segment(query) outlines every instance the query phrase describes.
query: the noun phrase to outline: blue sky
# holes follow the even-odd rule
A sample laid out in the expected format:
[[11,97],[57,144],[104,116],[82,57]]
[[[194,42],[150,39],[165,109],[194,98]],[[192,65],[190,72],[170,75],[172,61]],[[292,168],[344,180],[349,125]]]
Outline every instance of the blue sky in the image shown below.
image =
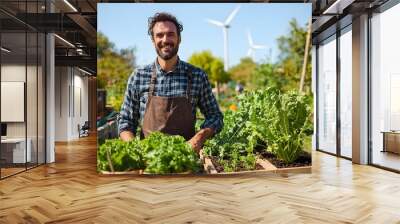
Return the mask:
[[[239,4],[233,3],[151,3],[98,3],[98,31],[102,32],[119,48],[136,47],[137,64],[142,65],[150,63],[156,58],[156,53],[147,32],[147,18],[161,11],[173,13],[183,25],[182,40],[178,54],[182,60],[187,60],[192,53],[210,49],[214,55],[223,59],[223,36],[221,28],[207,23],[206,18],[224,22],[227,17]],[[289,34],[289,20],[294,17],[304,27],[311,15],[311,4],[295,3],[286,4],[256,3],[240,3],[241,7],[231,23],[231,27],[228,32],[229,63],[230,67],[240,62],[240,58],[245,57],[249,48],[247,36],[247,29],[251,32],[254,44],[267,45],[267,49],[256,50],[255,57],[257,62],[263,61],[271,54],[272,61],[275,61],[278,54],[277,44],[276,40],[279,36]]]

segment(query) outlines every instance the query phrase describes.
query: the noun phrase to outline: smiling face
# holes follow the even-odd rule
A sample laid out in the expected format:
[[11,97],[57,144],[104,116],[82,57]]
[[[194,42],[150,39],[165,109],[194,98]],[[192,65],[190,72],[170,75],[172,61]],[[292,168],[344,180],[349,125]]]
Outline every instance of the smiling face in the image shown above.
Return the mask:
[[165,21],[156,22],[153,28],[153,43],[157,52],[158,56],[164,60],[168,60],[174,57],[177,53],[179,48],[180,38],[178,35],[176,27],[173,22]]

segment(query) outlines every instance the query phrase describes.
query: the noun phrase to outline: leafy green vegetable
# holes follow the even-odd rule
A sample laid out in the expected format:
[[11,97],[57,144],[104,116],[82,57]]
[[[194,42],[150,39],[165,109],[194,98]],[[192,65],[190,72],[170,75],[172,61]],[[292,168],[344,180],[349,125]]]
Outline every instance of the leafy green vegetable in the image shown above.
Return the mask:
[[134,140],[130,142],[124,142],[118,139],[112,140],[106,140],[104,144],[99,147],[98,154],[98,168],[101,170],[112,171],[112,167],[116,171],[125,171],[143,169],[144,167],[144,162],[141,148],[138,140]]
[[286,163],[292,163],[299,157],[303,150],[304,141],[307,135],[312,134],[312,125],[309,116],[311,113],[311,109],[309,105],[309,98],[294,91],[292,91],[281,95],[277,100],[274,105],[270,110],[270,115],[272,118],[268,129],[266,129],[266,135],[270,144],[267,149],[270,151]]
[[264,90],[259,90],[251,92],[246,92],[238,96],[239,106],[238,111],[226,111],[224,115],[224,129],[216,136],[205,143],[204,152],[206,155],[217,156],[220,162],[224,167],[225,172],[234,171],[238,169],[238,164],[247,169],[254,169],[256,160],[254,150],[261,147],[270,151],[286,163],[291,163],[297,159],[302,151],[304,143],[305,136],[312,134],[313,129],[310,119],[311,109],[308,105],[310,99],[305,96],[293,91],[283,94],[276,88],[271,87]]
[[168,136],[158,132],[154,132],[145,139],[143,140],[135,139],[129,142],[125,142],[118,139],[108,140],[102,145],[100,147],[98,151],[98,169],[106,171],[125,171],[143,169],[147,172],[157,174],[175,173],[184,172],[199,172],[201,167],[200,161],[198,156],[182,136]]
[[163,134],[159,132],[154,132],[145,139],[142,142],[143,151],[145,152],[146,166],[145,172],[158,174],[175,173],[185,172],[189,171],[193,172],[197,172],[201,169],[201,164],[198,156],[191,147],[182,136],[168,136]]
[[[219,134],[205,143],[203,150],[206,155],[215,156],[226,172],[256,169],[256,149],[264,149],[273,153],[277,158],[282,160],[286,163],[292,163],[302,154],[305,137],[312,134],[313,128],[310,120],[311,110],[309,103],[311,99],[294,91],[282,94],[275,88],[266,88],[268,89],[245,93],[238,96],[238,111],[227,110],[224,114],[224,128]],[[189,171],[194,172],[199,171],[201,166],[197,155],[183,137],[177,136],[168,136],[156,131],[143,140],[136,139],[128,143],[117,140],[108,141],[99,148],[99,170],[110,170],[107,153],[115,171],[122,171],[136,169],[145,169],[146,172],[160,174],[185,172]]]

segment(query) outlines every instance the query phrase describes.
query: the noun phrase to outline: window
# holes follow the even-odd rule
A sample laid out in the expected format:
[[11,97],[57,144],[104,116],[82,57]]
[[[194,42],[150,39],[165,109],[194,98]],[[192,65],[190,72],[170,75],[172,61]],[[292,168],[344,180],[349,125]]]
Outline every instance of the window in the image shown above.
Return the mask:
[[336,153],[336,39],[335,41],[336,36],[334,35],[321,44],[319,45],[318,52],[318,102],[318,149],[332,153]]
[[[6,127],[0,146],[0,179],[36,166],[45,162],[45,70],[44,68],[46,55],[45,50],[45,35],[37,30],[10,16],[0,12],[0,17],[3,21],[0,25],[0,43],[1,47],[0,70],[0,87],[2,96],[0,99],[0,110],[2,115],[4,115],[1,119],[2,126]],[[33,2],[18,2],[18,13],[42,13],[40,5],[44,4],[43,0]],[[15,2],[1,2],[0,6],[10,5],[15,7]],[[3,97],[12,95],[15,98],[7,97]]]
[[400,102],[399,98],[400,94],[400,64],[398,59],[398,55],[400,51],[400,45],[398,41],[400,38],[400,32],[398,32],[398,21],[400,21],[400,4],[399,4],[379,14],[374,14],[371,20],[371,69],[371,97],[370,101],[372,110],[371,113],[372,161],[373,164],[378,165],[397,170],[400,170]]
[[352,93],[352,34],[351,25],[341,31],[340,42],[340,102],[340,154],[345,157],[352,158]]

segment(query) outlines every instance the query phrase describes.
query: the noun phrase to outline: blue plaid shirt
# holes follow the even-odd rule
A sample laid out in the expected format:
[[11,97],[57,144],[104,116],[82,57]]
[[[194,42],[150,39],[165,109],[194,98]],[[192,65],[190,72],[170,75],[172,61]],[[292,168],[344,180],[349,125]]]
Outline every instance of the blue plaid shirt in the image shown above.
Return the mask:
[[[173,97],[186,95],[187,83],[187,77],[186,72],[190,68],[192,71],[192,82],[191,95],[192,113],[196,115],[196,109],[198,106],[205,119],[200,128],[213,128],[216,134],[223,128],[223,117],[213,93],[206,73],[201,69],[178,59],[177,65],[173,71],[167,72],[163,71],[157,61],[156,64],[156,73],[157,77],[154,90],[154,96],[160,96]],[[142,68],[137,69],[129,78],[123,102],[120,113],[119,122],[119,132],[127,130],[136,133],[139,122],[142,124],[147,103],[150,81],[152,73],[153,63]]]

